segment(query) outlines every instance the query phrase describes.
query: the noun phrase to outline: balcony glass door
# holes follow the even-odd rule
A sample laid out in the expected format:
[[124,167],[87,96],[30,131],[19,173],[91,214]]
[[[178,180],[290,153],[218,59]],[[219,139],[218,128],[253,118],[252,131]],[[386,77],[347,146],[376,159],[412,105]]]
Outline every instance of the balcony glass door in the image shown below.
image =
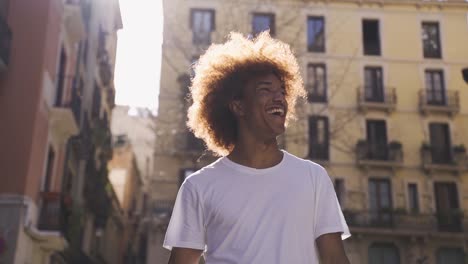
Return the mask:
[[446,164],[451,163],[452,159],[451,147],[451,143],[448,124],[442,123],[432,123],[429,125],[430,133],[430,138],[431,150],[432,162],[438,164]]
[[425,72],[426,90],[426,96],[427,104],[434,105],[446,105],[446,97],[445,92],[443,72],[440,70],[428,70]]
[[369,148],[368,151],[368,158],[372,160],[387,160],[388,156],[387,145],[386,122],[382,120],[367,120],[367,140]]
[[369,218],[371,226],[392,226],[392,213],[391,190],[390,183],[388,179],[369,179],[369,205],[370,213]]
[[455,183],[445,182],[436,182],[434,186],[436,202],[437,215],[438,225],[440,231],[449,231],[456,232],[461,231],[461,215],[459,211],[459,206],[458,193],[457,188]]
[[384,102],[384,96],[383,79],[382,68],[378,67],[366,67],[365,70],[365,85],[364,89],[365,95],[365,100],[369,102]]

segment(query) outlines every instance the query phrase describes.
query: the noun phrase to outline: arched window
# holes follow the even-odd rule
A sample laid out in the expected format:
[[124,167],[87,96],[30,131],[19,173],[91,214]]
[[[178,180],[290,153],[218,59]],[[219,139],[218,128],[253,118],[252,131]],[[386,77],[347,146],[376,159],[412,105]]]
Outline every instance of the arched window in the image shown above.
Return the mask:
[[437,252],[437,264],[443,264],[447,263],[454,264],[463,264],[464,262],[464,254],[462,249],[458,248],[440,248]]
[[399,251],[397,247],[394,244],[390,243],[374,243],[369,246],[368,257],[368,263],[371,264],[400,264],[400,260]]

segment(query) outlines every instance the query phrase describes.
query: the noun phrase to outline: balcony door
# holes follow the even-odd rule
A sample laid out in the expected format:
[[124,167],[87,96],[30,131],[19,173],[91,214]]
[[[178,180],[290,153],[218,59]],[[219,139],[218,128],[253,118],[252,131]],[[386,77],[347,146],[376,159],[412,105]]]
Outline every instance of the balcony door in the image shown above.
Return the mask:
[[387,146],[387,141],[386,122],[383,120],[368,120],[366,125],[367,131],[367,140],[369,148],[368,151],[368,158],[375,160],[387,160],[388,155]]
[[380,67],[365,67],[365,85],[364,90],[365,96],[365,100],[369,102],[384,102],[384,96],[383,77],[382,68]]
[[432,105],[446,105],[446,96],[444,84],[444,78],[442,70],[426,70],[425,74],[426,90],[426,96],[427,104]]
[[461,216],[459,213],[459,206],[458,193],[457,188],[455,183],[445,182],[435,182],[434,185],[435,198],[436,202],[437,217],[439,230],[444,231],[461,231]]
[[392,211],[391,192],[390,181],[387,179],[370,179],[368,189],[369,187],[369,209],[370,213],[369,218],[371,226],[391,226],[392,222],[392,216],[391,209]]
[[329,127],[328,118],[324,116],[310,116],[309,119],[309,158],[313,160],[329,160]]
[[438,164],[446,164],[451,162],[452,160],[451,147],[451,143],[449,129],[448,124],[442,123],[432,123],[429,125],[430,135],[430,141],[432,158],[432,162]]

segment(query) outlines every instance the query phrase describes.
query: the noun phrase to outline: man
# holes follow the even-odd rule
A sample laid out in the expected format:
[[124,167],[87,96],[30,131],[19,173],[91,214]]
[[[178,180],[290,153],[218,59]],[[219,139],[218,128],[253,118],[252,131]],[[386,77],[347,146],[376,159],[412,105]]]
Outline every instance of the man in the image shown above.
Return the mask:
[[294,264],[317,263],[349,264],[343,248],[342,240],[350,235],[339,206],[333,186],[325,170],[313,162],[300,159],[278,148],[276,138],[284,132],[288,120],[294,116],[296,100],[305,94],[297,62],[288,45],[271,38],[267,32],[253,40],[249,40],[233,32],[226,44],[212,45],[197,63],[191,91],[193,101],[188,114],[188,125],[197,137],[202,138],[209,149],[223,157],[187,178],[180,188],[163,246],[171,250],[170,264],[197,264],[203,253],[207,264],[235,263],[244,264]]

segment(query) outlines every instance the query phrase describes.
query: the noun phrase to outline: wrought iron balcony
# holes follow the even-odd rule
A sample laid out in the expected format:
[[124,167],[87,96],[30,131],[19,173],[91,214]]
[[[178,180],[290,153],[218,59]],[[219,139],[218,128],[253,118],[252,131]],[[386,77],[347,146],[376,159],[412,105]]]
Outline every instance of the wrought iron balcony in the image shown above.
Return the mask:
[[52,231],[63,232],[64,224],[64,220],[65,220],[63,212],[61,194],[58,192],[42,192],[41,195],[41,207],[38,224],[38,229],[44,231]]
[[364,140],[358,140],[356,147],[356,153],[358,165],[365,168],[372,167],[379,167],[395,169],[401,166],[403,162],[403,152],[401,143],[394,141],[387,144],[380,144],[370,143]]
[[449,90],[441,91],[432,91],[424,89],[419,91],[419,106],[421,113],[425,114],[434,113],[448,114],[448,115],[452,116],[460,112],[460,104],[459,95],[458,91],[447,91]]
[[442,213],[431,214],[413,213],[408,213],[404,210],[402,211],[398,209],[382,209],[378,211],[357,211],[345,210],[343,213],[347,223],[356,232],[362,232],[385,233],[402,236],[407,235],[427,235],[428,233],[449,232],[462,232],[466,228],[468,223],[461,212],[457,211]]
[[0,16],[0,72],[4,71],[8,67],[10,54],[12,35],[12,33],[9,27],[5,18],[1,14]]
[[462,172],[468,170],[468,158],[466,150],[464,146],[462,145],[450,147],[440,147],[432,146],[424,142],[421,147],[421,156],[423,168],[425,170],[428,172],[441,171],[451,172],[457,174]]
[[371,87],[363,86],[358,89],[358,106],[361,111],[366,112],[369,110],[385,111],[389,113],[395,110],[397,101],[396,89],[392,87],[384,87],[383,90],[385,91],[380,94],[374,91],[375,89]]

